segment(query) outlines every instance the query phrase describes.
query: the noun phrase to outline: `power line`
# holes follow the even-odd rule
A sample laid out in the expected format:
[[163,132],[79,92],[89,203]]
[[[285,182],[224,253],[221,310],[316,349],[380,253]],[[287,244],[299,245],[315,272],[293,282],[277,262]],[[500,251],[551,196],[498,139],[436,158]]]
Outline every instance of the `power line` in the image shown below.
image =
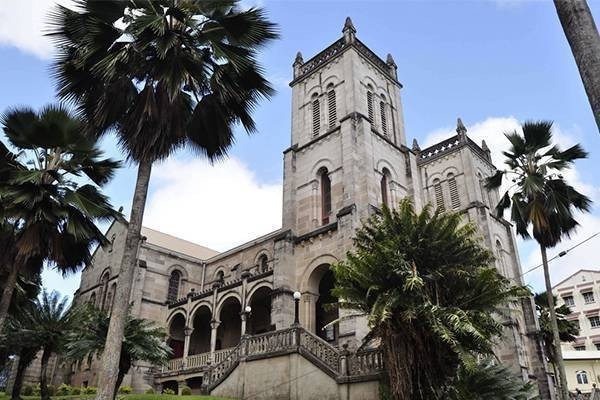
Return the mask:
[[[583,240],[571,247],[558,253],[558,254],[548,260],[548,263],[560,257],[562,257],[574,249],[587,242],[593,238],[599,235],[600,235],[600,232],[596,232],[587,238]],[[529,269],[525,272],[520,275],[523,276],[543,266],[543,263]]]

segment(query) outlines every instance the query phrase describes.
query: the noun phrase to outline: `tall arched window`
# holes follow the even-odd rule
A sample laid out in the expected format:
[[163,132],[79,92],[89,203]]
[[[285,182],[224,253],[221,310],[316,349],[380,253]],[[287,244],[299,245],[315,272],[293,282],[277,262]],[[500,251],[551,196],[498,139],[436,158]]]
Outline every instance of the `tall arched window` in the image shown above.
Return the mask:
[[372,88],[369,84],[368,86],[367,97],[367,106],[368,116],[371,121],[371,123],[374,123],[374,116],[373,101],[373,97]]
[[116,293],[116,282],[114,282],[111,286],[111,287],[108,293],[105,309],[109,311],[109,313],[113,311],[112,310]]
[[222,271],[218,271],[216,276],[216,280],[219,282],[223,282],[224,280],[224,271],[220,270]]
[[577,371],[576,374],[577,383],[580,384],[588,384],[589,381],[588,380],[587,372],[582,370],[583,371]]
[[386,106],[385,102],[381,101],[380,104],[380,111],[381,123],[382,133],[386,135],[387,135],[388,130],[387,123]]
[[382,204],[389,206],[389,172],[385,167],[382,171],[382,176],[380,184],[381,188]]
[[321,198],[321,224],[328,224],[330,220],[330,215],[332,207],[331,200],[331,182],[329,176],[328,170],[325,168],[321,168],[319,171],[320,180]]
[[331,84],[327,93],[328,109],[328,117],[329,128],[335,127],[337,121],[337,117],[336,94],[333,88],[333,84]]
[[433,182],[436,204],[437,208],[441,210],[441,211],[445,211],[445,207],[443,193],[440,181],[439,179],[435,179]]
[[319,99],[317,99],[315,94],[313,102],[312,103],[312,123],[313,135],[318,135],[320,130],[321,121],[320,120],[320,104]]
[[266,255],[264,254],[260,256],[259,261],[259,268],[260,272],[264,272],[268,271],[268,259]]
[[507,274],[504,256],[503,248],[501,243],[498,239],[496,242],[496,255],[498,266],[499,271],[504,275],[506,276]]
[[103,275],[101,279],[100,304],[98,305],[101,310],[105,309],[106,300],[108,289],[108,282],[110,277],[109,275],[109,271],[106,271]]
[[454,174],[450,173],[447,176],[450,195],[451,204],[453,209],[457,209],[460,208],[460,199],[458,191],[456,179],[455,180]]
[[177,270],[173,270],[170,275],[169,280],[168,286],[167,301],[172,302],[177,300],[179,295],[179,290],[181,278],[181,272]]

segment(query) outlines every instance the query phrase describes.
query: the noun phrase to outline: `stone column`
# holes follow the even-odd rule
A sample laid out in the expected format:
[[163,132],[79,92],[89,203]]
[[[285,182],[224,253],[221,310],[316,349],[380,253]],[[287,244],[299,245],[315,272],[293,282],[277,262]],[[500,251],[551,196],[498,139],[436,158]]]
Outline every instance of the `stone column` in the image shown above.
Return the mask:
[[316,294],[306,292],[302,294],[301,302],[300,315],[300,323],[304,328],[313,333],[316,333],[316,303],[319,296]]
[[217,330],[221,322],[213,318],[210,323],[211,325],[211,340],[210,344],[211,348],[210,353],[211,351],[211,361],[214,360],[214,354],[216,346],[217,334]]
[[189,353],[190,339],[191,335],[193,331],[193,328],[186,326],[184,329],[184,342],[183,359],[182,361],[184,370],[187,366],[187,358]]
[[247,322],[248,314],[244,309],[241,313],[240,311],[241,323],[241,335],[242,337],[246,335]]

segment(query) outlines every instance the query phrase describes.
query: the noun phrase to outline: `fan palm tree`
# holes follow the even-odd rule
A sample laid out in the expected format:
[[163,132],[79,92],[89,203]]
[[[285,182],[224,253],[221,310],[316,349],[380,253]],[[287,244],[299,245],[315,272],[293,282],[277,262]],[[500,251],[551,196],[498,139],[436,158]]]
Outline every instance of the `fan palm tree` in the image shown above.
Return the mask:
[[9,143],[18,152],[14,153],[0,142],[0,206],[0,230],[10,249],[2,254],[2,267],[9,271],[0,302],[0,326],[4,323],[18,276],[26,272],[39,272],[44,262],[65,275],[76,271],[91,260],[90,250],[92,246],[106,244],[107,240],[95,224],[118,217],[118,213],[112,209],[107,198],[97,189],[110,180],[120,163],[107,158],[103,158],[95,140],[84,134],[84,123],[62,106],[47,106],[39,112],[26,108],[9,110],[0,117],[0,122]]
[[571,48],[574,57],[596,121],[599,131],[600,129],[600,36],[590,9],[586,0],[554,0],[555,7],[564,32]]
[[138,164],[138,170],[123,257],[119,272],[113,316],[102,363],[103,374],[100,381],[98,398],[111,399],[116,376],[129,296],[134,276],[135,261],[151,170],[154,162],[166,158],[184,145],[214,161],[224,157],[234,142],[234,125],[241,124],[248,133],[256,129],[251,113],[261,98],[269,97],[273,92],[256,61],[257,50],[277,36],[275,26],[269,22],[261,9],[238,10],[237,0],[158,0],[154,1],[92,0],[77,0],[75,11],[58,5],[52,16],[53,25],[51,33],[58,47],[58,57],[54,65],[59,96],[76,104],[93,132],[99,135],[114,131],[129,160]]
[[333,292],[340,299],[340,307],[358,311],[367,315],[370,329],[365,341],[377,340],[382,346],[392,394],[395,399],[436,399],[438,390],[452,378],[461,364],[474,361],[475,356],[493,354],[493,340],[502,334],[503,327],[497,317],[507,311],[507,303],[529,293],[523,288],[514,286],[491,266],[494,257],[476,238],[476,227],[471,224],[464,224],[461,215],[433,210],[428,205],[418,214],[409,200],[404,199],[395,211],[383,206],[382,215],[373,217],[356,233],[355,250],[347,254],[347,260],[333,266],[336,282]]
[[[555,376],[558,376],[556,369],[556,358],[554,340],[550,320],[550,313],[548,303],[547,293],[543,292],[535,295],[534,297],[536,308],[538,314],[540,327],[540,334],[544,348],[545,353],[548,359],[553,365]],[[579,327],[577,321],[571,321],[564,318],[571,313],[570,308],[564,304],[555,308],[555,313],[557,317],[557,323],[559,331],[559,337],[561,342],[574,342],[579,334]],[[556,296],[553,296],[553,304],[556,304]]]
[[[162,328],[154,327],[150,321],[142,319],[134,318],[128,313],[126,319],[124,338],[119,360],[119,371],[113,392],[116,394],[125,376],[135,361],[145,361],[155,365],[160,365],[167,362],[172,351],[165,341],[166,333]],[[64,355],[69,359],[75,361],[84,361],[91,363],[94,358],[102,354],[105,348],[106,337],[109,331],[110,317],[106,312],[92,306],[88,307],[86,320],[69,337]]]
[[12,329],[17,341],[28,343],[28,347],[36,346],[42,352],[41,357],[40,384],[42,400],[49,400],[51,395],[48,391],[47,371],[50,358],[53,353],[57,354],[62,351],[67,335],[78,326],[82,319],[82,311],[80,307],[69,307],[67,296],[61,299],[59,292],[48,292],[44,289],[39,298],[33,301],[31,306],[22,308],[18,316],[13,318]]
[[502,196],[496,208],[496,214],[501,218],[507,208],[511,209],[511,219],[515,225],[517,233],[527,240],[533,236],[539,245],[541,253],[550,315],[550,321],[554,338],[556,362],[559,370],[562,396],[564,400],[568,399],[567,384],[560,344],[560,339],[548,266],[547,249],[556,246],[564,236],[569,236],[579,224],[574,217],[575,210],[588,211],[591,204],[590,199],[576,190],[565,181],[561,173],[578,159],[586,158],[587,154],[578,144],[564,150],[552,143],[552,123],[544,120],[539,122],[525,122],[522,126],[523,135],[516,131],[505,134],[511,145],[510,149],[505,152],[507,169],[498,171],[487,180],[486,185],[487,190],[500,188],[504,177],[511,179],[512,185]]

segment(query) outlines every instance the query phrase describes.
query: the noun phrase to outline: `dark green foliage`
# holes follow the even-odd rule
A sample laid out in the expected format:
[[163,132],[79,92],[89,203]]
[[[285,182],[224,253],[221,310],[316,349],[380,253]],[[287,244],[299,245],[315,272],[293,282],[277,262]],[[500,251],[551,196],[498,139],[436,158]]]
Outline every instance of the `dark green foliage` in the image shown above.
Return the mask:
[[529,293],[523,288],[514,286],[491,266],[493,256],[476,237],[476,228],[471,224],[464,224],[460,214],[433,212],[429,206],[418,214],[409,200],[403,200],[396,210],[383,209],[381,215],[373,217],[356,233],[355,250],[347,255],[347,260],[332,267],[336,278],[335,295],[340,298],[340,306],[367,314],[370,330],[367,340],[377,339],[383,348],[391,391],[395,399],[434,399],[436,391],[455,375],[459,366],[473,361],[476,355],[492,354],[493,340],[502,334],[502,312],[509,302]]
[[174,395],[176,394],[175,391],[169,388],[165,388],[164,390],[163,388],[162,394],[167,395]]
[[134,391],[133,390],[131,386],[121,386],[120,388],[119,386],[118,393],[121,394],[130,394]]
[[[550,320],[550,315],[547,296],[547,292],[543,292],[535,295],[535,303],[540,325],[540,333],[544,347],[545,353],[551,363],[556,364],[556,356],[552,330]],[[579,329],[577,321],[570,321],[564,318],[572,312],[568,306],[563,304],[555,309],[559,331],[560,342],[574,342],[579,334]],[[554,296],[554,304],[556,304],[556,296]]]
[[22,390],[21,391],[21,395],[26,396],[33,396],[34,392],[34,385],[28,384],[26,385],[24,385]]
[[187,386],[183,386],[181,391],[181,395],[186,396],[191,396],[192,394],[191,388]]

